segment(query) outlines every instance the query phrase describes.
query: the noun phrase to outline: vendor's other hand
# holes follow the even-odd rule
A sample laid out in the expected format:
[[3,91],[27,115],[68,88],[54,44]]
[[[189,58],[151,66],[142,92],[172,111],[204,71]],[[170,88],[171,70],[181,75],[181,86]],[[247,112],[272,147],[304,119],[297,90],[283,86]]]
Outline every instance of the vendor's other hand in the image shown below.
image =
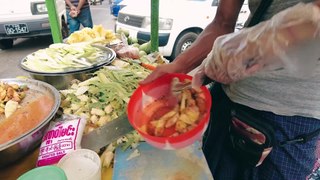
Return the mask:
[[203,84],[203,80],[207,77],[213,80],[224,84],[228,84],[251,75],[263,68],[264,64],[259,62],[258,54],[256,54],[260,47],[256,45],[246,41],[239,41],[239,39],[242,39],[244,34],[230,34],[228,35],[221,36],[214,42],[214,47],[204,60],[201,65],[194,70],[195,74],[194,73],[193,87],[195,88],[199,87]]
[[310,61],[316,63],[318,59],[309,57],[303,58],[296,58],[290,54],[292,50],[298,47],[307,45],[307,42],[318,41],[320,40],[320,12],[319,8],[312,4],[305,4],[301,3],[279,13],[269,20],[250,28],[246,28],[235,33],[227,34],[219,37],[215,40],[212,51],[208,55],[202,63],[197,69],[193,84],[198,87],[205,75],[213,80],[226,84],[248,77],[259,71],[266,70],[275,70],[281,68],[287,68],[289,72],[294,71],[292,74],[302,70],[306,65],[310,66]]

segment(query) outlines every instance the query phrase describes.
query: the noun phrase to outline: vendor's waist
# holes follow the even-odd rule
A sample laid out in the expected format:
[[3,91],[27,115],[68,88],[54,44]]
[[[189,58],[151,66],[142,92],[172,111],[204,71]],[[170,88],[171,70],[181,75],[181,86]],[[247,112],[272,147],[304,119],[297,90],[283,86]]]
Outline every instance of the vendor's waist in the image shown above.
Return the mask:
[[290,116],[299,116],[310,117],[320,119],[320,71],[314,76],[309,78],[303,79],[296,78],[285,75],[281,72],[275,72],[267,74],[251,77],[224,87],[225,92],[232,101],[245,105],[258,110],[269,111],[279,115]]

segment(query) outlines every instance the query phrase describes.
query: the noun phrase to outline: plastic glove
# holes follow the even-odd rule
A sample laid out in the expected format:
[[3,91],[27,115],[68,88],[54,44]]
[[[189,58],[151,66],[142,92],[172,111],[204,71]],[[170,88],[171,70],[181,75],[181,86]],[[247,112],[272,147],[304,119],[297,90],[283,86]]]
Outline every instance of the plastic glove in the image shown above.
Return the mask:
[[[274,70],[280,68],[287,68],[291,70],[297,71],[307,67],[312,67],[317,61],[319,57],[319,44],[320,40],[319,36],[320,24],[320,9],[316,6],[312,4],[305,4],[301,3],[277,14],[271,19],[250,28],[246,28],[235,33],[225,35],[221,36],[215,40],[212,51],[208,55],[201,65],[198,67],[193,79],[193,87],[199,87],[202,83],[203,76],[208,76],[210,79],[227,84],[251,75],[262,70]],[[312,54],[304,53],[307,57],[302,57],[296,58],[291,54],[306,45],[315,49]],[[313,62],[304,62],[308,59]]]

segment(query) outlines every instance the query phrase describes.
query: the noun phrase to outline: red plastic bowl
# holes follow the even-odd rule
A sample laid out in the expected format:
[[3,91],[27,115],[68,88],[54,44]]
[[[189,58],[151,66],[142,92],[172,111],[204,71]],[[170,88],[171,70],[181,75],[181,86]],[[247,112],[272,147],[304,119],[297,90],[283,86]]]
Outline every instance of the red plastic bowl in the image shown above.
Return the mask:
[[167,74],[146,85],[140,86],[136,89],[132,95],[128,104],[127,112],[129,121],[131,124],[145,140],[149,144],[157,148],[170,150],[173,149],[179,149],[187,146],[192,144],[201,138],[207,127],[209,121],[211,104],[211,96],[209,90],[204,86],[200,87],[204,93],[206,102],[206,111],[202,118],[196,127],[189,131],[180,135],[173,137],[158,137],[150,135],[145,132],[141,130],[141,127],[147,123],[146,119],[142,117],[143,102],[143,98],[147,94],[149,98],[147,99],[153,101],[162,97],[169,94],[170,86],[171,82],[174,77],[178,77],[182,81],[185,79],[192,79],[192,76],[184,74]]

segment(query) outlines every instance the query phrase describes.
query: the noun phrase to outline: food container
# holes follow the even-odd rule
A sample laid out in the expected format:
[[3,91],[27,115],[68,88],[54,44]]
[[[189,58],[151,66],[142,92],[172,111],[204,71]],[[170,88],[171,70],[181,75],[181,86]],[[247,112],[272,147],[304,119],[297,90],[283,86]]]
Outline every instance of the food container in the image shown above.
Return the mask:
[[62,169],[56,166],[45,166],[41,167],[35,168],[27,172],[20,176],[17,180],[55,180],[67,180],[67,179],[66,175]]
[[91,150],[87,149],[79,149],[72,151],[67,154],[62,158],[60,160],[57,165],[59,167],[64,170],[67,176],[68,180],[76,180],[80,179],[91,180],[100,180],[101,178],[101,162],[100,158],[97,153]]
[[100,46],[96,46],[104,51],[105,56],[103,57],[104,61],[99,61],[98,63],[91,66],[79,69],[80,68],[76,69],[62,70],[61,72],[47,73],[49,72],[37,71],[33,70],[23,65],[23,62],[26,61],[26,58],[22,59],[20,63],[20,67],[25,71],[29,73],[32,78],[49,83],[50,84],[59,90],[66,89],[70,87],[72,80],[76,79],[82,81],[86,80],[90,78],[92,73],[96,71],[103,66],[112,63],[113,61],[116,57],[116,53],[111,49],[107,47]]
[[[191,76],[184,74],[167,74],[146,85],[140,86],[136,89],[132,95],[128,104],[127,112],[129,121],[131,124],[139,133],[145,140],[149,144],[157,148],[170,150],[173,149],[179,149],[187,146],[192,144],[201,138],[207,127],[210,115],[211,101],[211,96],[209,91],[206,86],[202,86],[201,89],[203,91],[205,98],[205,105],[206,109],[202,117],[197,124],[193,129],[177,136],[163,137],[154,136],[150,135],[143,130],[143,126],[149,121],[142,117],[144,117],[143,113],[142,113],[144,105],[146,101],[156,101],[170,94],[170,90],[171,84],[173,78],[178,77],[180,81],[187,79],[191,80],[193,78]],[[145,96],[148,96],[147,100],[146,100]]]
[[10,84],[27,85],[29,89],[25,98],[25,99],[30,98],[37,95],[42,94],[52,98],[54,102],[53,106],[50,112],[36,127],[21,135],[7,142],[0,145],[0,168],[14,162],[24,156],[28,153],[36,148],[40,143],[43,136],[48,125],[50,120],[53,119],[59,107],[61,99],[58,90],[52,86],[44,82],[36,80],[28,79],[0,79],[0,81]]

